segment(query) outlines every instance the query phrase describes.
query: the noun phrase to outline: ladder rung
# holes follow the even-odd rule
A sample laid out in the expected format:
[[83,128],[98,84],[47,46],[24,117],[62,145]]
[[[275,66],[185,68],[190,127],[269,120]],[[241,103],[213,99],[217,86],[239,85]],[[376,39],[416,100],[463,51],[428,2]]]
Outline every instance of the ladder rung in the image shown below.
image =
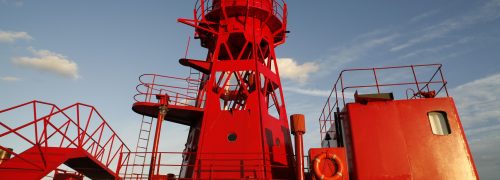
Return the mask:
[[146,149],[147,149],[147,147],[137,146],[137,148]]
[[144,138],[139,138],[139,139],[148,141],[148,139]]
[[148,130],[141,129],[141,131],[147,132],[151,132]]
[[136,157],[146,157],[143,155],[136,155]]
[[152,124],[150,122],[143,121],[141,122],[148,124]]

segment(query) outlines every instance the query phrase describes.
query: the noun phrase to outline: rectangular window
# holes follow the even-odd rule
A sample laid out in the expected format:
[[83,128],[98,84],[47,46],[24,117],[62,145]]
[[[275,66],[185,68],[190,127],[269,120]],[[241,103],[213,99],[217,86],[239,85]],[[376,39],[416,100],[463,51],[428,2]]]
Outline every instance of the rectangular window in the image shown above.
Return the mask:
[[446,135],[451,134],[451,130],[449,124],[446,113],[441,111],[433,111],[435,112],[430,112],[428,113],[428,117],[431,127],[433,134],[440,135]]

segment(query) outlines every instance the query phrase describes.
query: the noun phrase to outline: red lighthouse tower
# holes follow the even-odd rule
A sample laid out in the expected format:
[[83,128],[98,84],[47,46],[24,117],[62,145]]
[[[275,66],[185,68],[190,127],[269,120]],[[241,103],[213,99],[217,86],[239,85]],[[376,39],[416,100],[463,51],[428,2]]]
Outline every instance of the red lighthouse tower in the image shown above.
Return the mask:
[[[194,12],[194,19],[181,19],[177,21],[195,27],[196,38],[201,41],[201,46],[208,49],[206,60],[180,59],[181,64],[197,70],[202,73],[200,81],[196,81],[196,96],[174,97],[167,91],[158,93],[170,95],[170,99],[166,105],[168,110],[165,114],[165,103],[135,102],[133,109],[138,113],[191,126],[183,155],[183,163],[179,177],[184,178],[253,178],[264,179],[268,178],[289,179],[294,177],[292,145],[274,48],[285,42],[286,26],[286,5],[283,1],[271,0],[202,0],[197,2]],[[159,137],[155,137],[153,149],[157,148]],[[153,151],[152,164],[154,165],[156,156]]]
[[286,4],[272,0],[216,0],[212,1],[198,1],[195,20],[179,19],[179,21],[194,27],[203,47],[208,49],[207,59],[203,61],[188,59],[181,59],[179,63],[197,69],[204,74],[200,89],[199,98],[206,98],[203,117],[193,124],[191,128],[186,150],[195,153],[187,155],[185,161],[195,163],[194,167],[186,167],[181,170],[181,176],[201,178],[213,177],[242,178],[290,178],[292,172],[290,155],[293,155],[286,113],[278,71],[274,48],[285,41],[286,25]]

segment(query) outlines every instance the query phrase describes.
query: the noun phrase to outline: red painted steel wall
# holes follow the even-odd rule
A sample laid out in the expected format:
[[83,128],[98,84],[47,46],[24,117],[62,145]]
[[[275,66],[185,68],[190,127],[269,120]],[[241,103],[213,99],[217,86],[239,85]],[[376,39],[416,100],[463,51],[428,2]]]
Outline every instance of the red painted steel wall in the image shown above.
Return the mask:
[[[344,111],[347,115],[344,120],[345,139],[350,167],[351,177],[355,179],[477,179],[478,177],[455,105],[452,98],[435,98],[431,99],[400,100],[381,102],[370,102],[365,105],[357,103],[348,104]],[[433,135],[427,114],[431,111],[442,111],[446,112],[451,131],[450,135]]]

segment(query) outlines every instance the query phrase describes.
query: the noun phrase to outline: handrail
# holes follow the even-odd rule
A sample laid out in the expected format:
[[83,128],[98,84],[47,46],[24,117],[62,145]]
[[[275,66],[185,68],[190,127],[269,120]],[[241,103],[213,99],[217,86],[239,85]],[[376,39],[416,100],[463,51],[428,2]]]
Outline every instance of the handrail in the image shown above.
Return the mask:
[[167,94],[170,98],[168,103],[172,105],[185,106],[193,106],[197,107],[202,108],[204,99],[198,97],[199,87],[202,81],[198,79],[186,78],[182,78],[171,76],[162,75],[154,74],[144,74],[139,77],[139,83],[136,87],[137,93],[134,97],[135,102],[141,102],[158,103],[154,97],[154,96]]
[[[361,89],[365,90],[376,89],[375,93],[381,93],[381,88],[391,88],[396,99],[401,91],[404,91],[404,95],[399,98],[406,97],[406,99],[426,98],[420,94],[423,92],[428,92],[435,91],[434,97],[443,96],[448,97],[447,83],[443,76],[441,64],[421,64],[419,65],[394,66],[371,68],[359,68],[342,70],[334,83],[331,91],[321,111],[319,119],[320,127],[320,140],[322,141],[327,133],[330,133],[329,128],[333,126],[335,121],[334,114],[338,109],[342,110],[346,103],[353,101],[353,98],[346,98],[346,94],[352,94],[356,91]],[[408,81],[393,83],[387,83],[381,82],[380,72],[388,70],[395,70],[393,69],[408,71],[406,74],[413,79]],[[359,71],[370,72],[372,76],[365,76],[359,79],[368,80],[373,79],[372,83],[358,82],[359,84],[348,85],[345,81],[345,76],[349,73],[361,72]],[[416,70],[424,68],[427,70],[435,70],[431,77],[425,81],[419,80]],[[414,91],[417,90],[409,96],[408,91]],[[442,89],[446,90],[444,94],[441,93]],[[431,85],[437,85],[437,87],[431,88]]]
[[[69,148],[77,148],[85,150],[94,158],[110,169],[114,169],[110,166],[117,164],[117,156],[124,152],[130,152],[130,150],[122,140],[105,120],[103,117],[93,106],[81,103],[76,103],[72,105],[62,108],[50,103],[35,100],[8,108],[0,111],[0,118],[5,116],[10,119],[14,118],[12,115],[16,116],[15,112],[24,112],[24,110],[33,110],[33,120],[10,121],[7,119],[2,119],[0,125],[8,130],[0,134],[0,138],[4,143],[0,148],[5,150],[4,145],[12,144],[19,148],[14,151],[21,152],[27,149],[22,149],[23,141],[9,142],[9,138],[16,137],[28,142],[28,146]],[[40,149],[40,156],[44,162],[38,162],[24,158],[22,153],[11,153],[16,157],[29,164],[35,164],[40,169],[46,168],[46,155]],[[48,108],[51,112],[40,115],[41,111],[36,109]],[[29,133],[30,128],[34,128],[34,134]]]
[[[289,168],[289,166],[272,164],[272,159],[267,158],[262,160],[262,152],[225,152],[203,153],[186,151],[184,152],[157,152],[155,157],[159,157],[155,169],[157,170],[156,174],[166,174],[169,172],[178,172],[177,168],[186,167],[199,167],[198,171],[204,172],[216,169],[219,173],[224,171],[233,172],[236,170],[240,172],[243,171],[259,172],[264,171],[261,167],[266,166],[277,168]],[[151,165],[148,163],[135,163],[130,161],[134,154],[139,154],[146,157],[150,157],[154,152],[125,152],[121,154],[121,159],[117,173],[118,172],[121,178],[126,179],[148,179],[148,174],[141,173],[140,171],[134,171],[134,167],[143,167],[147,168]],[[195,154],[203,156],[206,155],[206,157],[198,159],[197,162],[187,163],[184,162],[178,163],[172,161],[183,159],[187,155],[195,155]],[[268,152],[274,156],[281,156],[289,158],[295,158],[294,154]],[[206,164],[202,163],[207,160],[212,162],[214,161],[223,161],[226,163]],[[217,156],[240,156],[237,158],[225,158],[221,159],[215,158]],[[189,178],[179,178],[177,175],[176,178],[183,179],[191,179]],[[246,157],[241,158],[241,154]],[[265,162],[265,165],[261,164]]]
[[[194,12],[194,18],[196,22],[201,22],[205,21],[205,15],[209,13],[213,10],[218,6],[220,6],[219,4],[215,4],[215,2],[219,2],[224,0],[199,0],[195,3]],[[272,11],[271,10],[272,15],[276,16],[280,21],[285,23],[286,22],[287,14],[287,9],[286,4],[284,0],[259,0],[261,2],[257,4],[262,4],[264,3],[262,2],[271,3]],[[259,2],[257,0],[251,5],[256,6],[255,2]],[[237,0],[231,0],[234,1],[239,1]]]

